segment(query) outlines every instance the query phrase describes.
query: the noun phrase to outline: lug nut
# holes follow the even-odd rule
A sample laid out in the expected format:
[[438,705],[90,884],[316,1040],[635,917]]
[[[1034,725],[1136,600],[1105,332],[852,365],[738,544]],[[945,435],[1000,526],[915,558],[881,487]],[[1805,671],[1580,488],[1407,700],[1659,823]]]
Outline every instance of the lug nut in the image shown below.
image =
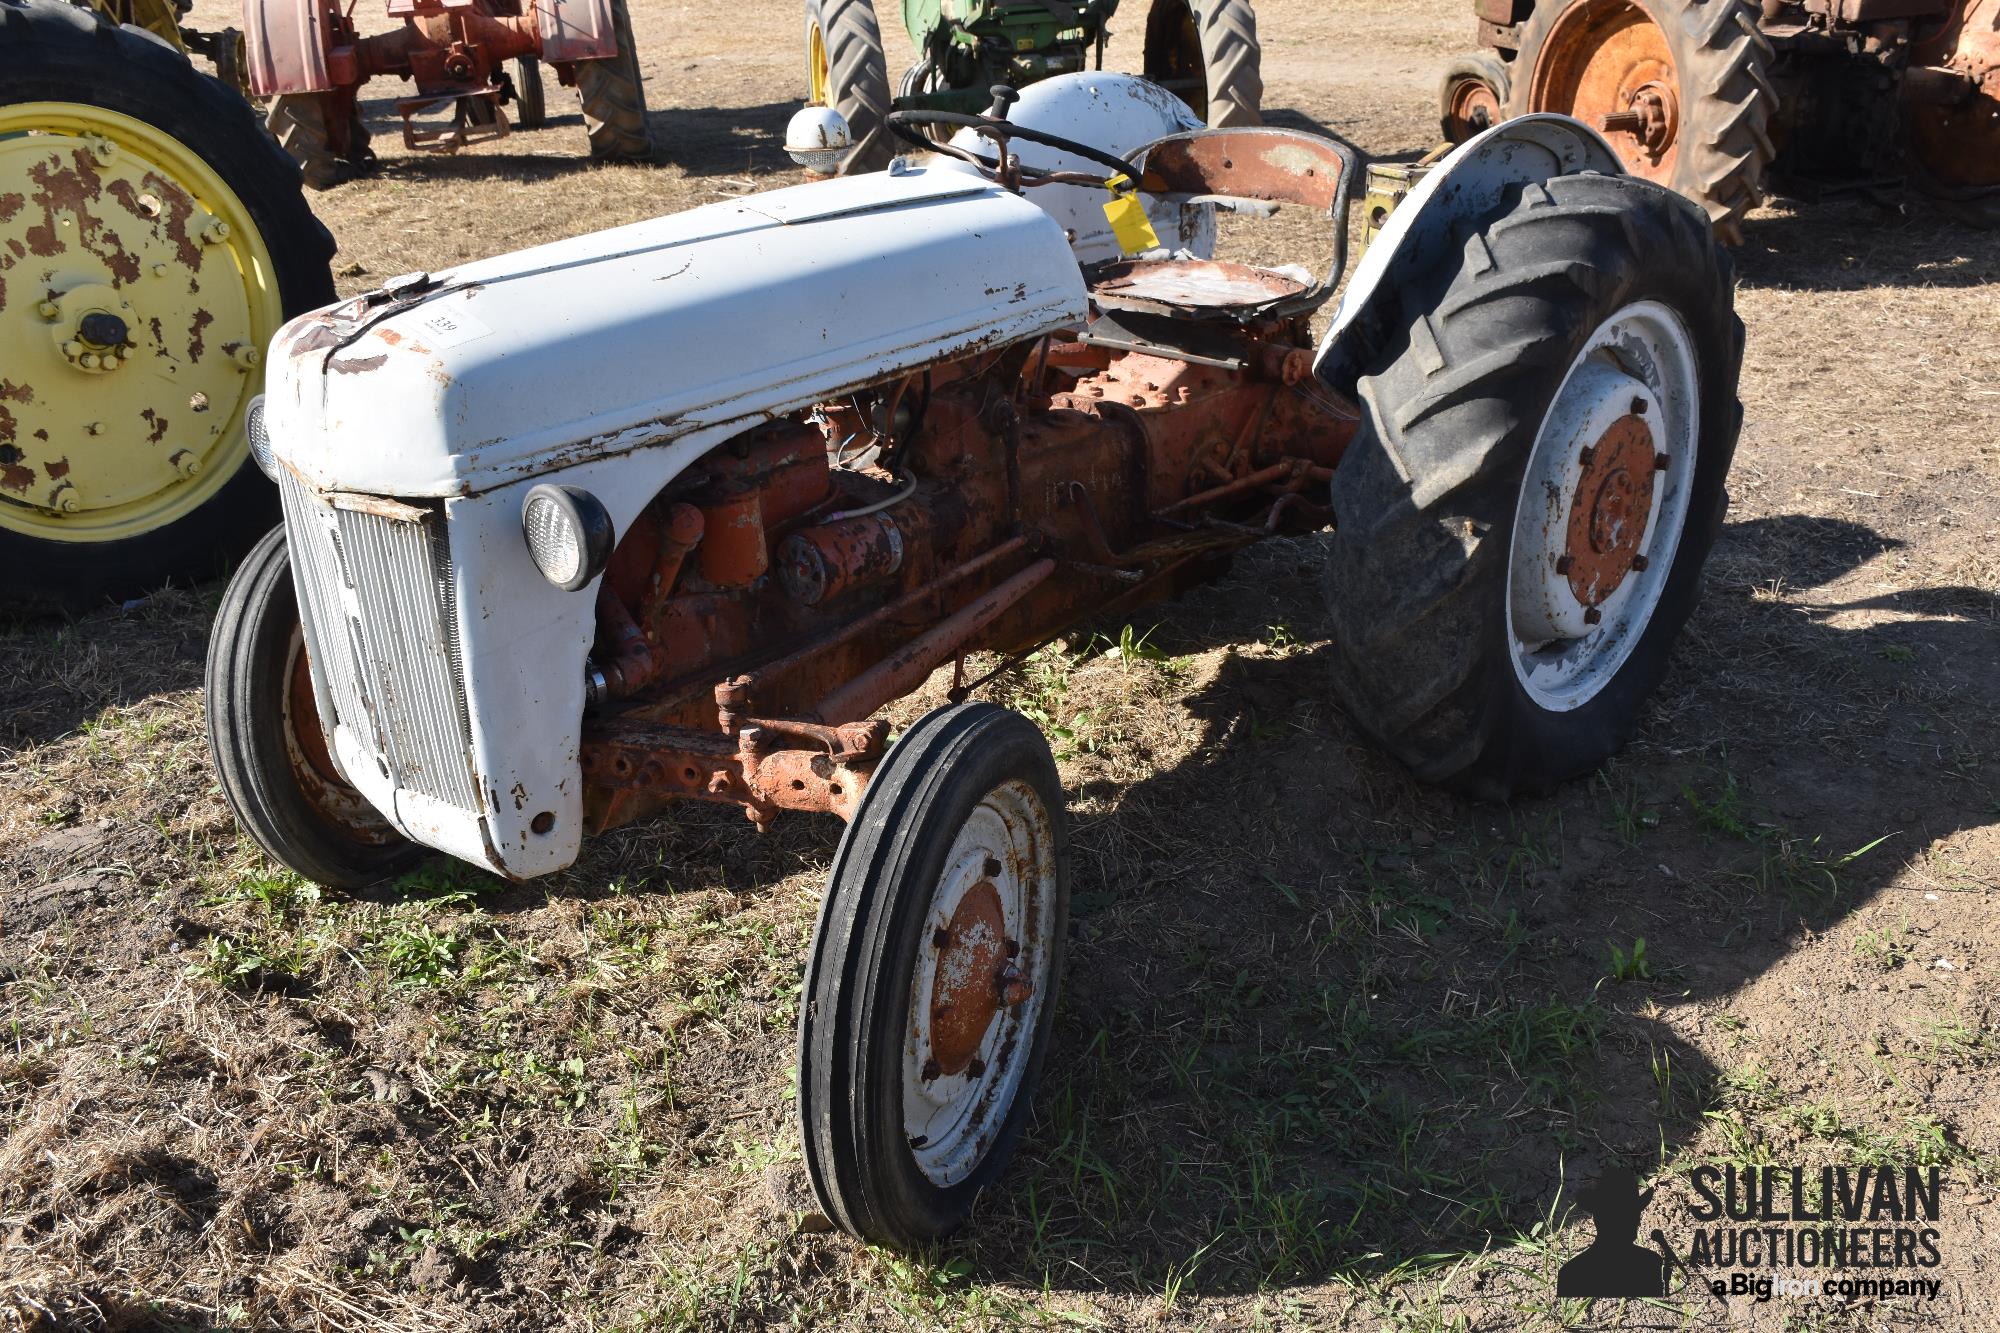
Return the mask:
[[1663,471],[1668,469],[1670,462],[1670,458],[1668,454],[1662,452],[1656,454],[1654,465],[1656,471]]
[[1000,874],[1002,867],[1000,861],[988,855],[983,862],[983,872],[986,876],[991,877]]
[[1033,986],[1011,962],[999,970],[996,979],[996,990],[1001,1004],[1009,1008],[1017,1007],[1033,995]]
[[1636,396],[1632,399],[1631,408],[1631,414],[1641,416],[1646,415],[1647,407],[1646,401],[1642,398]]
[[232,358],[241,369],[248,370],[256,368],[261,363],[261,354],[255,346],[246,344],[238,347],[232,352]]
[[77,359],[82,353],[83,349],[82,343],[74,339],[70,339],[61,344],[61,350],[65,357],[73,361]]
[[940,950],[946,949],[950,942],[950,934],[947,929],[940,927],[934,930],[931,941],[933,948]]
[[86,426],[86,430],[89,435],[95,436],[103,434],[105,427],[104,423],[100,421],[93,421]]
[[985,1062],[975,1056],[967,1066],[966,1073],[970,1078],[975,1079],[982,1078],[986,1070]]
[[1592,606],[1585,609],[1583,618],[1586,624],[1595,625],[1601,622],[1601,611],[1598,607]]
[[1636,572],[1643,572],[1649,567],[1650,561],[1644,554],[1635,554],[1631,561],[1631,569]]
[[52,322],[60,317],[60,308],[54,300],[44,300],[37,305],[37,312],[42,318]]
[[175,452],[169,459],[170,464],[184,477],[193,477],[200,472],[202,465],[201,458],[191,450],[183,449]]
[[62,513],[75,513],[80,507],[80,499],[73,484],[66,480],[51,493],[50,507]]
[[1558,557],[1555,563],[1555,569],[1558,574],[1567,575],[1573,566],[1573,558],[1566,554]]
[[1019,956],[1021,947],[1019,941],[1014,939],[1009,938],[1004,941],[1004,947],[1006,955],[1011,958]]
[[117,148],[109,139],[93,135],[91,139],[90,151],[100,164],[108,164],[116,156]]
[[231,234],[231,230],[227,222],[218,217],[210,217],[200,231],[200,238],[204,244],[220,244],[228,240]]
[[924,1082],[934,1081],[941,1075],[941,1067],[935,1058],[927,1059],[921,1070],[921,1077]]
[[1595,455],[1595,450],[1593,446],[1585,446],[1581,449],[1580,456],[1580,460],[1583,466],[1588,467],[1593,463]]
[[99,358],[96,353],[84,352],[78,357],[78,365],[87,370],[93,370],[99,367]]

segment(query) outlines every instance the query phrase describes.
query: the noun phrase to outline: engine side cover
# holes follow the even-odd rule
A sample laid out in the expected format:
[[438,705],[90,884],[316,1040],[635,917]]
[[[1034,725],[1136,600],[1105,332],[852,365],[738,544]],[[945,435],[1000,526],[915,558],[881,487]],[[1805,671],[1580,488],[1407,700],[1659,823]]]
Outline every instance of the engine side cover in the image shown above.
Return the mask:
[[267,379],[266,418],[275,454],[316,488],[410,498],[471,496],[532,476],[641,449],[677,446],[633,478],[635,508],[711,443],[753,423],[910,370],[1084,321],[1087,301],[1077,263],[1060,226],[1036,205],[966,173],[902,164],[897,169],[755,195],[466,265],[409,299],[362,298],[296,318],[275,335]]

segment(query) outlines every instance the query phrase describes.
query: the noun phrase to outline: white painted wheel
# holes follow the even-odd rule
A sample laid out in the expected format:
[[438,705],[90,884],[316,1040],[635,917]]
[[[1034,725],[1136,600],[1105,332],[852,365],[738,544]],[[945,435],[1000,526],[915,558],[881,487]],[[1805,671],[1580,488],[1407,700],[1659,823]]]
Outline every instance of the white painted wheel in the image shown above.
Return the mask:
[[807,1174],[828,1218],[862,1240],[905,1247],[932,1243],[962,1224],[979,1193],[1003,1168],[1024,1127],[1051,1028],[1067,913],[1062,787],[1046,741],[1026,717],[991,705],[967,703],[929,713],[896,741],[868,783],[835,861],[807,972],[800,1036],[799,1112]]
[[1534,703],[1556,713],[1588,703],[1620,672],[1660,603],[1689,514],[1699,437],[1699,387],[1695,349],[1682,319],[1661,302],[1628,304],[1599,326],[1576,356],[1537,434],[1520,491],[1509,558],[1507,614],[1515,675]]
[[984,1155],[997,1124],[1005,1120],[1021,1088],[1027,1046],[1051,987],[1054,957],[1049,947],[1057,873],[1048,811],[1032,786],[1013,780],[990,792],[959,831],[931,900],[913,973],[902,1079],[904,1128],[918,1168],[934,1184],[946,1188],[967,1179]]

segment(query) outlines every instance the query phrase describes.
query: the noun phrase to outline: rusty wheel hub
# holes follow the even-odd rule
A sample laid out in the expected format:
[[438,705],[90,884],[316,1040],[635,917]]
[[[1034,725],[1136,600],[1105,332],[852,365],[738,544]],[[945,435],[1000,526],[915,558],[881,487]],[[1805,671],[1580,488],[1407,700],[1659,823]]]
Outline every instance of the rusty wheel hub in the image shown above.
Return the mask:
[[1554,23],[1528,74],[1527,110],[1567,113],[1603,131],[1631,172],[1660,182],[1669,179],[1677,160],[1682,111],[1678,93],[1680,79],[1666,35],[1648,10],[1632,0],[1581,0]]
[[1453,84],[1447,95],[1446,118],[1450,127],[1449,136],[1455,141],[1460,141],[1495,125],[1505,118],[1500,99],[1494,89],[1482,80],[1467,78]]
[[[1636,411],[1617,419],[1596,441],[1581,451],[1582,474],[1572,498],[1565,551],[1558,564],[1577,602],[1588,609],[1601,606],[1622,584],[1627,574],[1647,563],[1640,546],[1652,517],[1656,464],[1662,461],[1655,448],[1653,433],[1644,415]],[[1634,397],[1635,409],[1649,406],[1645,397]]]
[[985,1155],[1022,1082],[1053,965],[1053,899],[1058,885],[1051,817],[1031,786],[1010,780],[988,794],[956,838],[930,902],[913,973],[904,1057],[903,1108],[905,1131],[917,1165],[933,1183],[946,1187],[965,1178]]
[[1654,301],[1628,306],[1598,328],[1574,362],[1541,427],[1524,476],[1510,549],[1508,616],[1517,678],[1534,701],[1555,712],[1582,706],[1615,676],[1649,623],[1665,588],[1689,509],[1698,436],[1696,358],[1686,327],[1671,309]]

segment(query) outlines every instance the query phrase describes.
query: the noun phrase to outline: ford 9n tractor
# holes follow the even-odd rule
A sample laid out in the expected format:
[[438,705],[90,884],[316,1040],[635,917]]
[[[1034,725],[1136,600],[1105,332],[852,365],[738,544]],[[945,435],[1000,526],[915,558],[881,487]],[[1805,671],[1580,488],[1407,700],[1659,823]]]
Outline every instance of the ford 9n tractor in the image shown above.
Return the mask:
[[[1477,135],[1425,178],[1362,261],[1317,348],[1308,325],[1339,277],[1356,156],[1343,142],[1282,129],[1198,129],[1189,110],[1131,76],[1084,74],[997,92],[989,115],[897,112],[888,123],[917,150],[888,169],[751,196],[391,284],[291,322],[276,336],[252,437],[286,514],[227,589],[211,639],[206,709],[222,786],[243,827],[275,859],[327,885],[364,885],[439,850],[517,880],[569,867],[587,836],[697,800],[737,806],[761,826],[788,811],[833,812],[847,820],[810,950],[800,1033],[799,1104],[808,1174],[831,1219],[870,1241],[918,1245],[956,1226],[1020,1137],[1054,1014],[1069,888],[1063,791],[1048,744],[1024,716],[971,698],[976,678],[894,738],[880,710],[976,650],[1010,664],[1080,618],[1175,594],[1263,538],[1324,533],[1334,692],[1359,726],[1424,779],[1494,799],[1588,772],[1627,737],[1695,601],[1738,431],[1741,340],[1728,264],[1697,207],[1621,169],[1597,132],[1562,117],[1527,117]],[[1211,258],[1215,209],[1257,217],[1280,207],[1319,219],[1334,263],[1318,274]]]

